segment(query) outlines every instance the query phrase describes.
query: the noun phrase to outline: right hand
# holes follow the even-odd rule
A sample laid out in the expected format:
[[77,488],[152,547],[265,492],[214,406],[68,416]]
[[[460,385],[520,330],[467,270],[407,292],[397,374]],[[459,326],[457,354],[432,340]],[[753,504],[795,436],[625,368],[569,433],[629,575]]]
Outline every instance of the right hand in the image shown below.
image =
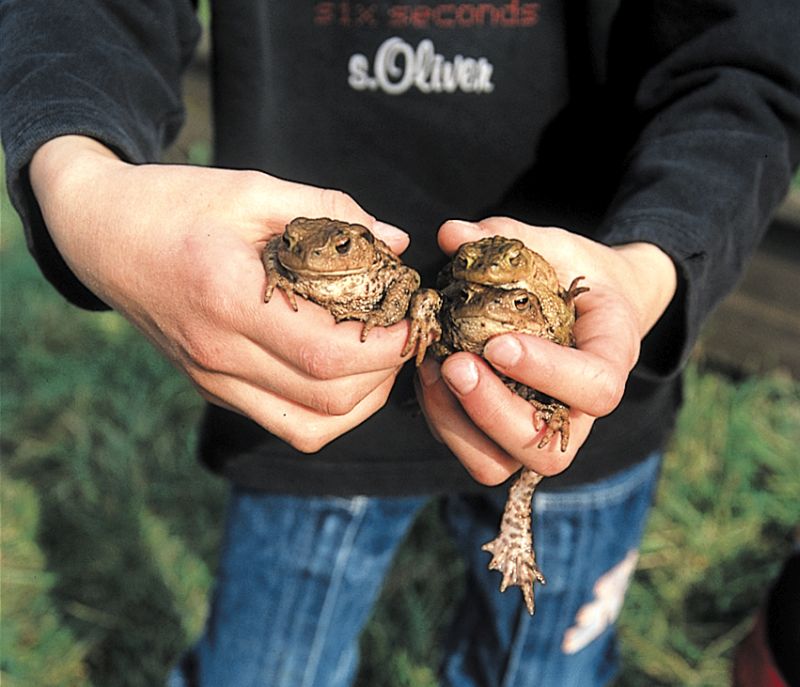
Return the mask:
[[[449,447],[478,482],[498,485],[523,466],[549,477],[570,466],[597,419],[613,411],[621,400],[629,376],[638,359],[641,340],[663,314],[677,290],[677,270],[670,257],[654,244],[637,242],[610,247],[563,229],[528,225],[510,218],[494,217],[477,223],[447,222],[439,229],[439,245],[450,256],[463,244],[497,234],[518,239],[548,259],[558,272],[562,284],[568,284],[576,275],[584,275],[591,290],[577,298],[576,347],[564,346],[531,334],[509,333],[492,337],[481,356],[457,351],[440,365],[428,359],[420,369],[419,401],[433,433]],[[510,391],[497,373],[518,381],[570,406],[570,434],[568,450],[562,452],[556,439],[540,449],[541,431],[532,420],[532,404]]]
[[100,298],[135,324],[177,367],[186,373],[206,400],[245,415],[302,452],[313,452],[362,422],[384,405],[403,360],[400,355],[408,330],[406,322],[374,330],[366,342],[360,342],[361,323],[336,323],[326,310],[301,298],[295,313],[277,292],[267,305],[263,301],[265,273],[259,256],[268,238],[277,233],[295,216],[326,216],[365,225],[399,253],[409,244],[406,234],[376,221],[344,193],[284,181],[259,172],[168,165],[131,165],[120,160],[104,145],[82,136],[66,136],[50,140],[37,151],[30,166],[31,183],[54,242],[76,276]]

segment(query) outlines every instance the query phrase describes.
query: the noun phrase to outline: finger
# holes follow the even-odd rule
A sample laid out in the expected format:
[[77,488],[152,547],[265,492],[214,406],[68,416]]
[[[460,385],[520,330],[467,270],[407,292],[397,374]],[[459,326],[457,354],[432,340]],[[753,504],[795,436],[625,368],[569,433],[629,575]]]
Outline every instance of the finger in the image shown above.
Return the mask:
[[476,222],[471,222],[460,220],[449,220],[440,227],[438,241],[442,250],[448,254],[452,254],[465,242],[476,241],[488,236],[499,235],[518,239],[535,250],[542,247],[555,254],[568,253],[568,248],[561,249],[560,244],[568,237],[567,243],[571,245],[573,238],[580,238],[560,228],[530,225],[505,217],[492,217]]
[[564,346],[533,336],[515,333],[495,337],[488,342],[484,350],[484,356],[499,372],[553,397],[575,409],[579,409],[595,417],[606,415],[616,407],[622,398],[627,378],[638,357],[639,341],[631,320],[612,308],[600,307],[589,311],[577,319],[575,330],[578,349]]
[[276,291],[268,303],[262,302],[266,277],[259,257],[254,251],[247,255],[235,255],[243,248],[231,245],[232,258],[230,262],[199,270],[202,279],[198,287],[186,296],[189,308],[197,314],[196,319],[205,319],[205,329],[212,331],[222,329],[238,332],[269,354],[281,359],[287,366],[316,379],[334,379],[369,372],[381,372],[385,377],[412,355],[401,356],[409,331],[409,322],[403,321],[389,327],[375,327],[365,341],[361,341],[362,323],[355,321],[336,322],[327,309],[298,297],[298,311],[292,310],[283,294]]
[[347,414],[365,397],[389,379],[394,379],[401,368],[401,364],[389,369],[327,379],[319,379],[293,367],[280,358],[243,337],[232,337],[224,356],[216,357],[210,351],[208,361],[199,358],[196,351],[193,357],[185,366],[191,377],[201,386],[209,386],[209,380],[221,375],[232,377],[266,392],[272,393],[324,414],[335,415]]
[[404,252],[410,243],[410,237],[405,231],[387,223],[379,221],[375,221],[371,226],[367,225],[374,235],[386,243],[394,253],[398,255]]
[[243,201],[254,216],[259,216],[264,226],[273,232],[281,232],[290,221],[297,217],[326,217],[352,223],[357,223],[371,228],[375,221],[374,217],[363,209],[352,197],[342,191],[293,182],[258,172],[253,172],[245,177],[250,183],[237,179],[240,191],[243,195]]
[[314,453],[336,438],[359,425],[376,412],[385,404],[393,384],[393,379],[387,380],[367,396],[345,415],[332,416],[317,412],[279,396],[265,391],[235,378],[220,375],[211,388],[201,389],[201,394],[211,402],[244,415],[248,417],[301,452]]
[[410,357],[411,352],[402,357],[401,353],[409,335],[409,322],[403,321],[389,327],[376,327],[371,330],[365,342],[360,339],[364,324],[354,321],[336,322],[328,310],[308,301],[298,299],[298,309],[295,313],[283,299],[274,298],[262,307],[261,325],[252,327],[248,334],[252,340],[279,357],[293,368],[317,379],[332,379],[364,373],[392,371]]
[[476,241],[491,235],[486,229],[482,228],[479,224],[460,220],[449,220],[440,227],[437,238],[440,247],[446,255],[451,255],[464,243]]
[[556,270],[563,285],[567,285],[571,280],[587,271],[586,265],[593,265],[587,239],[557,227],[545,227],[528,225],[512,219],[503,217],[495,217],[482,220],[476,223],[453,220],[444,223],[439,231],[438,238],[439,245],[446,254],[451,255],[464,243],[479,240],[488,236],[499,235],[520,240],[527,246],[547,259]]
[[270,233],[280,233],[291,220],[301,216],[314,218],[319,217],[326,217],[365,226],[376,236],[385,242],[397,254],[402,253],[410,243],[408,234],[395,226],[379,221],[365,210],[349,195],[339,190],[322,188],[288,181],[261,174],[255,191],[259,202],[252,207],[257,207],[266,227]]
[[485,485],[496,485],[501,483],[519,469],[520,464],[476,426],[465,412],[440,375],[440,365],[427,358],[419,368],[418,397],[426,419],[434,435],[448,447],[460,461],[475,480]]
[[574,458],[578,448],[588,435],[588,429],[592,424],[582,412],[570,410],[570,440],[566,451],[560,451],[560,442],[552,440],[542,448],[538,447],[546,429],[542,427],[537,428],[534,420],[535,410],[532,404],[510,390],[497,376],[485,362],[476,356],[458,353],[443,361],[441,374],[443,378],[472,422],[513,459],[544,475],[555,475],[567,468]]
[[544,243],[553,232],[562,232],[563,230],[553,228],[528,225],[509,218],[488,218],[475,223],[461,220],[449,220],[440,227],[438,238],[439,245],[446,254],[453,254],[463,243],[477,241],[488,236],[500,235],[521,240],[527,244],[529,240],[538,233],[542,234],[541,242]]
[[621,398],[626,377],[623,366],[593,353],[558,345],[536,337],[514,334],[509,334],[490,341],[484,352],[487,360],[500,372],[528,386],[557,399],[573,408],[579,409],[596,417],[606,415],[614,409]]

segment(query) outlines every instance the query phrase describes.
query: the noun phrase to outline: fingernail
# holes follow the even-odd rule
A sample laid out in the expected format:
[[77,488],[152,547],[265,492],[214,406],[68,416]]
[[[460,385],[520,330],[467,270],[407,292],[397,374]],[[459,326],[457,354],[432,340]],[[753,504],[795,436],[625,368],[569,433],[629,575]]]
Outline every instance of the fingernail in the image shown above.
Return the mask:
[[373,232],[383,240],[404,240],[409,238],[408,233],[397,227],[377,220],[373,225]]
[[520,341],[514,335],[507,335],[491,339],[487,344],[484,350],[484,355],[489,361],[498,366],[504,368],[509,368],[514,366],[522,359],[523,351]]
[[453,225],[457,228],[461,228],[467,230],[473,231],[480,230],[480,226],[476,223],[465,220],[457,219],[452,219],[447,222]]
[[429,360],[425,360],[422,365],[418,368],[418,372],[421,382],[424,387],[429,387],[436,383],[441,377],[439,364]]
[[478,383],[478,371],[474,362],[468,359],[456,359],[451,361],[442,368],[442,374],[449,387],[459,395],[464,395],[468,394],[474,390]]

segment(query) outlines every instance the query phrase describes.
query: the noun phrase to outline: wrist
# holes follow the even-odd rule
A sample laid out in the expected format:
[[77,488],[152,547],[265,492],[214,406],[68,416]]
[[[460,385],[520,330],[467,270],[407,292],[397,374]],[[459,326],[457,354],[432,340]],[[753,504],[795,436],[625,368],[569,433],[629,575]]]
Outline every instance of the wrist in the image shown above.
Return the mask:
[[635,289],[630,296],[636,310],[639,321],[639,327],[642,338],[646,335],[668,308],[676,292],[678,275],[676,267],[671,257],[654,244],[645,242],[633,242],[612,247],[616,254],[622,258],[631,276],[631,288]]
[[43,144],[33,155],[30,166],[30,179],[35,194],[39,202],[57,194],[58,190],[71,176],[75,176],[82,170],[87,171],[95,166],[113,161],[122,162],[111,150],[96,140],[84,136],[74,135],[55,137]]
[[93,139],[82,136],[63,136],[52,139],[41,146],[33,156],[29,169],[29,178],[34,195],[39,205],[49,234],[62,257],[77,278],[96,295],[106,300],[98,286],[93,270],[88,267],[98,256],[98,235],[102,234],[109,208],[106,202],[111,195],[107,189],[107,182],[114,178],[113,172],[127,166],[109,149]]

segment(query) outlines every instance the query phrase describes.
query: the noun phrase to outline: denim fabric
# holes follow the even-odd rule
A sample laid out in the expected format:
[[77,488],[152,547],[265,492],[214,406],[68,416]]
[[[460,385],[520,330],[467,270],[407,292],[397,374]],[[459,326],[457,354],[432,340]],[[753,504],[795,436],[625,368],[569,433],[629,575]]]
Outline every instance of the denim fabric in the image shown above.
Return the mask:
[[351,498],[304,498],[235,490],[232,495],[215,594],[205,635],[183,662],[184,677],[176,670],[170,678],[169,687],[257,687],[335,687],[351,684],[358,666],[358,636],[366,622],[396,548],[426,498],[391,499]]
[[[343,687],[352,683],[358,664],[358,641],[397,547],[427,498],[300,498],[234,490],[211,613],[204,636],[169,677],[168,687]],[[617,670],[613,626],[633,565],[661,459],[656,455],[644,463],[599,483],[553,492],[541,491],[534,496],[534,539],[538,560],[549,582],[536,590],[536,616],[527,616],[517,587],[499,594],[500,574],[487,570],[488,555],[479,546],[494,537],[506,495],[449,497],[442,503],[446,521],[468,564],[467,593],[451,630],[441,680],[448,687],[486,687],[605,685]]]

